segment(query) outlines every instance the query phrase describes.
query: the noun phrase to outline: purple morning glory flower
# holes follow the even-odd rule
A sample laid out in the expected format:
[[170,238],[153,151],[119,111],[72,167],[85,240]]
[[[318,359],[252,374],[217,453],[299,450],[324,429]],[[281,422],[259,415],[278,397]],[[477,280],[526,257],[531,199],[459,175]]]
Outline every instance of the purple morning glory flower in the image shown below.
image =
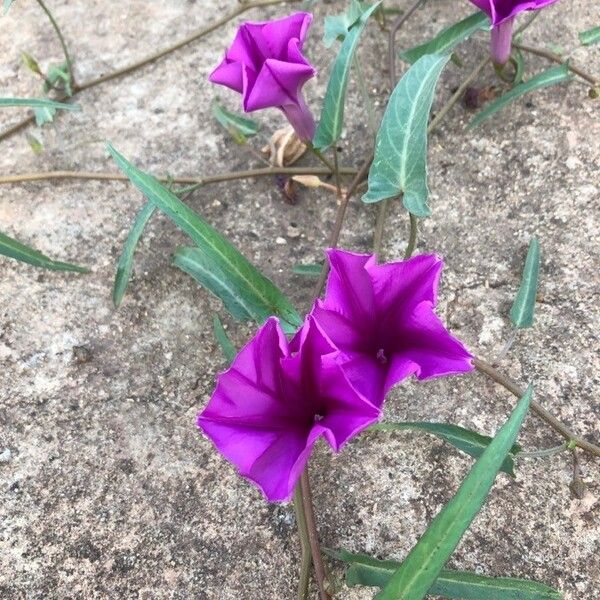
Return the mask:
[[378,419],[380,412],[352,386],[338,361],[339,353],[310,316],[290,344],[285,337],[276,318],[270,318],[251,341],[241,350],[229,369],[219,376],[215,391],[208,404],[198,417],[198,425],[226,458],[236,466],[241,474],[256,483],[271,502],[289,499],[310,455],[313,445],[322,435],[336,452],[353,436]]
[[362,394],[377,406],[381,406],[385,395],[393,385],[413,374],[420,379],[472,371],[471,356],[462,344],[448,332],[434,312],[437,299],[437,288],[444,262],[434,255],[420,255],[409,260],[377,265],[375,256],[352,253],[336,249],[327,251],[331,268],[325,298],[317,301],[311,313],[332,342],[342,351],[345,369],[350,380]]
[[313,16],[309,13],[299,12],[285,18],[266,22],[247,22],[241,25],[231,46],[226,52],[225,57],[221,63],[212,73],[208,79],[212,82],[226,86],[242,94],[244,111],[249,112],[274,106],[282,110],[302,141],[311,141],[315,131],[315,121],[303,97],[301,89],[306,82],[315,75],[316,71],[301,52]]
[[487,13],[490,18],[492,26],[491,37],[491,50],[493,62],[499,66],[503,65],[510,59],[512,36],[512,30],[514,19],[519,12],[536,10],[553,3],[558,0],[472,0],[470,1],[483,11]]

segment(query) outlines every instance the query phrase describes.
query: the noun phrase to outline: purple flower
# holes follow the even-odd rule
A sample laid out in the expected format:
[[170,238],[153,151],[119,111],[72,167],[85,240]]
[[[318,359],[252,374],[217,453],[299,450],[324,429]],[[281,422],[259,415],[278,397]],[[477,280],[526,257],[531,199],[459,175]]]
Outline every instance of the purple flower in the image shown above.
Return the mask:
[[448,332],[434,312],[437,296],[437,288],[443,264],[441,259],[432,255],[418,256],[406,261],[377,265],[375,256],[358,254],[337,250],[328,250],[328,256],[331,268],[324,301],[318,300],[311,314],[329,338],[343,353],[344,369],[357,389],[376,406],[381,406],[386,393],[394,385],[414,373],[419,379],[472,371],[471,356],[462,344]]
[[491,39],[491,50],[493,62],[499,66],[503,65],[510,59],[512,36],[512,30],[514,19],[519,12],[535,10],[539,9],[556,1],[557,0],[472,0],[470,1],[483,11],[487,13],[490,18],[492,24]]
[[225,57],[221,63],[212,73],[208,79],[212,82],[226,86],[242,94],[244,111],[249,112],[274,106],[282,110],[300,138],[305,141],[311,141],[315,131],[315,120],[303,98],[301,87],[317,73],[313,67],[302,54],[302,48],[313,17],[310,13],[300,12],[282,19],[265,22],[247,22],[241,25],[231,46],[226,52]]
[[289,345],[276,318],[269,319],[256,335],[240,352],[229,369],[219,376],[216,389],[206,408],[198,416],[198,425],[228,460],[236,465],[242,475],[255,482],[271,502],[289,499],[310,455],[313,445],[322,435],[336,452],[347,440],[378,419],[380,411],[356,391],[349,381],[338,361],[339,353],[323,333],[316,322],[309,315],[303,327]]

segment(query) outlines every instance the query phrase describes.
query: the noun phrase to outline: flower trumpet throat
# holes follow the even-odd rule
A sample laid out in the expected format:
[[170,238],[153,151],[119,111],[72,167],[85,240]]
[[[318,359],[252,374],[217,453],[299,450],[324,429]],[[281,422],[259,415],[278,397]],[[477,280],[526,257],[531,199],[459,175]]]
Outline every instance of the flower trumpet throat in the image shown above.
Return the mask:
[[304,84],[316,74],[316,70],[301,53],[312,19],[312,14],[304,12],[299,12],[285,18],[264,22],[245,22],[239,28],[232,44],[226,52],[223,60],[209,76],[210,81],[230,88],[241,94],[244,112],[250,112],[271,107],[280,109],[293,127],[300,139],[304,141],[312,140],[316,127],[314,118],[304,99],[302,91]]

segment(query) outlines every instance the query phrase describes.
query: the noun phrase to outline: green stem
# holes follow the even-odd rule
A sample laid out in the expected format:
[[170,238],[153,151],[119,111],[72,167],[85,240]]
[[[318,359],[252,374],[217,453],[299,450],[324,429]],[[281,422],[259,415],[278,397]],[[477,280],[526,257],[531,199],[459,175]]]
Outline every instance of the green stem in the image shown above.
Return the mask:
[[319,150],[315,148],[311,142],[305,142],[310,151],[328,168],[331,174],[335,174],[335,167]]
[[294,494],[294,505],[295,509],[301,548],[301,561],[298,587],[297,600],[307,600],[311,561],[312,557],[308,529],[302,499],[302,494],[300,484],[297,484]]
[[387,212],[388,200],[385,200],[379,203],[377,218],[373,238],[373,253],[377,255],[379,262],[383,262],[382,249],[383,239],[385,220]]
[[334,161],[333,163],[334,167],[335,181],[338,201],[342,202],[342,193],[340,173],[339,166],[338,158],[338,154],[336,146],[334,144],[333,149],[333,155]]
[[44,0],[36,0],[38,4],[47,15],[55,31],[61,45],[67,66],[69,74],[71,85],[73,87],[75,82],[72,69],[73,64],[71,59],[69,53],[66,42],[58,24],[50,11],[43,1]]
[[417,243],[418,229],[418,220],[416,216],[409,212],[410,222],[410,228],[409,241],[405,252],[404,259],[406,260],[410,258],[414,252]]

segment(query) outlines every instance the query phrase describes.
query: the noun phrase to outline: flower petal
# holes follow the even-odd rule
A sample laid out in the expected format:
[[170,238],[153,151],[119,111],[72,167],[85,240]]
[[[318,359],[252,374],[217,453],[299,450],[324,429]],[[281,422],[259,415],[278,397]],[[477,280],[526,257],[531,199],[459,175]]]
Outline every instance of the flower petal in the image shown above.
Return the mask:
[[373,255],[359,254],[336,249],[329,249],[327,254],[330,265],[330,272],[327,284],[326,292],[322,307],[340,313],[356,324],[357,329],[369,329],[375,317],[375,304],[371,278],[368,273],[369,268],[376,265],[376,260]]
[[[414,371],[418,379],[422,379],[466,372],[473,370],[472,357],[462,343],[448,332],[428,302],[422,302],[414,311],[404,330],[400,335],[397,351],[394,356],[394,361],[410,361],[419,367]],[[390,372],[390,379],[385,385],[392,385],[397,382]]]
[[262,32],[270,51],[269,57],[281,60],[291,60],[287,53],[289,40],[297,39],[297,44],[301,50],[307,35],[312,19],[312,14],[304,12],[298,12],[287,17],[270,21],[265,23]]
[[378,314],[383,317],[391,312],[395,313],[410,314],[414,306],[423,301],[427,301],[434,305],[437,301],[437,289],[444,262],[436,255],[419,255],[408,260],[369,266],[367,270],[371,278]]
[[487,13],[491,20],[492,25],[496,26],[524,11],[537,10],[558,1],[556,0],[471,0],[471,2]]
[[249,112],[270,107],[277,107],[288,104],[299,104],[298,93],[303,84],[314,75],[315,71],[310,65],[286,62],[268,58],[263,64],[252,86],[244,95],[244,111]]

